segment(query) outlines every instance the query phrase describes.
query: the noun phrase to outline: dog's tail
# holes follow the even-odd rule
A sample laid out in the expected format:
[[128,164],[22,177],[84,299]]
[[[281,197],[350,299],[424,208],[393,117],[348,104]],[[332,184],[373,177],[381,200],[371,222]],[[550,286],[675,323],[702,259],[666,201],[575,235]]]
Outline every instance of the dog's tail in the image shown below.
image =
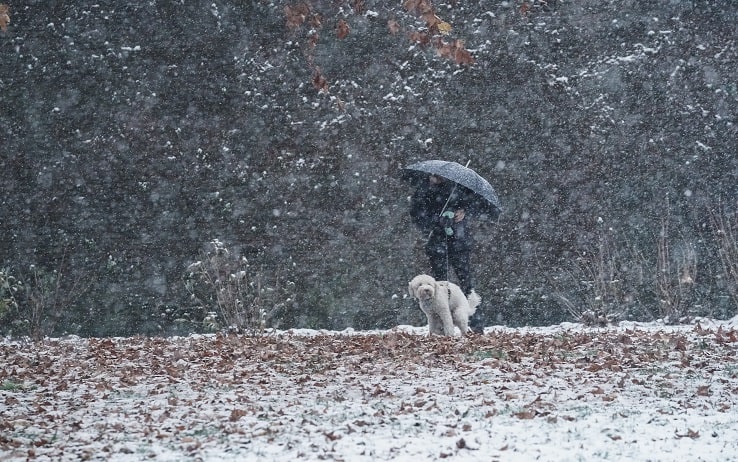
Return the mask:
[[467,297],[467,299],[469,303],[470,310],[470,314],[474,313],[477,307],[481,302],[481,297],[472,289],[470,293]]

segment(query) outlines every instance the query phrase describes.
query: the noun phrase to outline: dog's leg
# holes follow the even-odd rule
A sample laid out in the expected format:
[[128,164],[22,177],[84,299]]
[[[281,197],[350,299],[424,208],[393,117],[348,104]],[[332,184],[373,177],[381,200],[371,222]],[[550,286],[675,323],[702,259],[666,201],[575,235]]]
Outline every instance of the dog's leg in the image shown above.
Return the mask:
[[429,330],[429,334],[440,334],[440,325],[439,320],[434,310],[432,305],[432,301],[423,300],[419,300],[419,305],[421,310],[426,316]]
[[461,332],[462,336],[468,333],[469,325],[469,319],[470,313],[473,313],[473,310],[471,310],[468,303],[466,299],[459,300],[458,305],[453,308],[452,315],[454,324],[458,327]]
[[445,310],[439,313],[440,317],[440,321],[443,333],[443,335],[454,336],[455,334],[453,319],[449,310]]
[[466,316],[462,315],[460,317],[459,315],[455,321],[455,324],[459,329],[461,332],[461,336],[465,335],[468,331],[468,319]]
[[429,326],[429,335],[432,334],[439,335],[443,335],[443,326],[441,320],[436,313],[433,313],[428,316]]

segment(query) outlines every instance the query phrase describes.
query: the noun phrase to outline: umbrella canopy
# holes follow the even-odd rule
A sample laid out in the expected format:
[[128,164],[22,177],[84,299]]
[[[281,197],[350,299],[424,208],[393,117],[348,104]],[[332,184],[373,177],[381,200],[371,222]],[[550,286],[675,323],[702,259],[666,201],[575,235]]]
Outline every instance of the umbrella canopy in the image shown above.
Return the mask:
[[404,168],[406,174],[405,178],[416,179],[418,175],[426,175],[430,174],[442,177],[448,180],[456,183],[472,191],[479,199],[478,205],[483,213],[487,213],[492,219],[496,219],[502,211],[499,199],[494,189],[487,180],[482,177],[475,171],[456,162],[439,160],[428,160],[412,164]]

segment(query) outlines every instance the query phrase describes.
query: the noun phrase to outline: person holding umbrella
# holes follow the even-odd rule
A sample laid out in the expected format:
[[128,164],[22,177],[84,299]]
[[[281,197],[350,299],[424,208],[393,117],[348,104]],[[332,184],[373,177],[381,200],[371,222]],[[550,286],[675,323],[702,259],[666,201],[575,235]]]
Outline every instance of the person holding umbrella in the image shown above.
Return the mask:
[[419,184],[411,199],[410,212],[413,223],[429,237],[424,248],[429,260],[433,277],[438,280],[449,280],[448,275],[449,266],[455,272],[463,292],[468,295],[473,288],[473,282],[469,265],[472,246],[472,237],[468,226],[470,218],[467,217],[467,210],[471,211],[466,188],[455,186],[453,182],[447,180],[442,177],[430,174],[427,178],[427,182]]
[[[496,218],[500,212],[499,200],[489,183],[472,170],[454,162],[432,160],[416,163],[405,168],[406,175],[417,187],[411,198],[410,213],[413,222],[427,237],[425,252],[429,259],[432,276],[438,280],[449,280],[449,270],[453,269],[462,290],[467,296],[474,290],[474,280],[470,262],[474,243],[470,223],[472,217],[484,214]],[[481,310],[477,310],[470,320],[470,328],[477,333],[483,332],[484,323]]]

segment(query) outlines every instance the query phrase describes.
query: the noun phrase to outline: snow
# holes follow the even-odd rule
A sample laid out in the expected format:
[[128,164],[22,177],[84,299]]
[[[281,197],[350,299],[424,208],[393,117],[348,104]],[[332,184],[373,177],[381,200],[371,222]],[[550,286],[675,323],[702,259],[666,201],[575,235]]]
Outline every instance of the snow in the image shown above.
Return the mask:
[[10,461],[79,459],[129,461],[145,460],[350,460],[569,461],[584,460],[717,461],[734,460],[738,450],[738,415],[735,410],[738,385],[735,362],[738,321],[701,320],[691,325],[625,323],[607,328],[590,328],[568,323],[546,328],[487,327],[485,335],[460,338],[427,337],[427,328],[402,326],[386,331],[361,332],[350,329],[339,332],[307,330],[276,331],[263,336],[195,335],[189,337],[88,339],[73,337],[32,342],[5,339],[0,342],[0,358],[5,367],[0,376],[0,459]]

